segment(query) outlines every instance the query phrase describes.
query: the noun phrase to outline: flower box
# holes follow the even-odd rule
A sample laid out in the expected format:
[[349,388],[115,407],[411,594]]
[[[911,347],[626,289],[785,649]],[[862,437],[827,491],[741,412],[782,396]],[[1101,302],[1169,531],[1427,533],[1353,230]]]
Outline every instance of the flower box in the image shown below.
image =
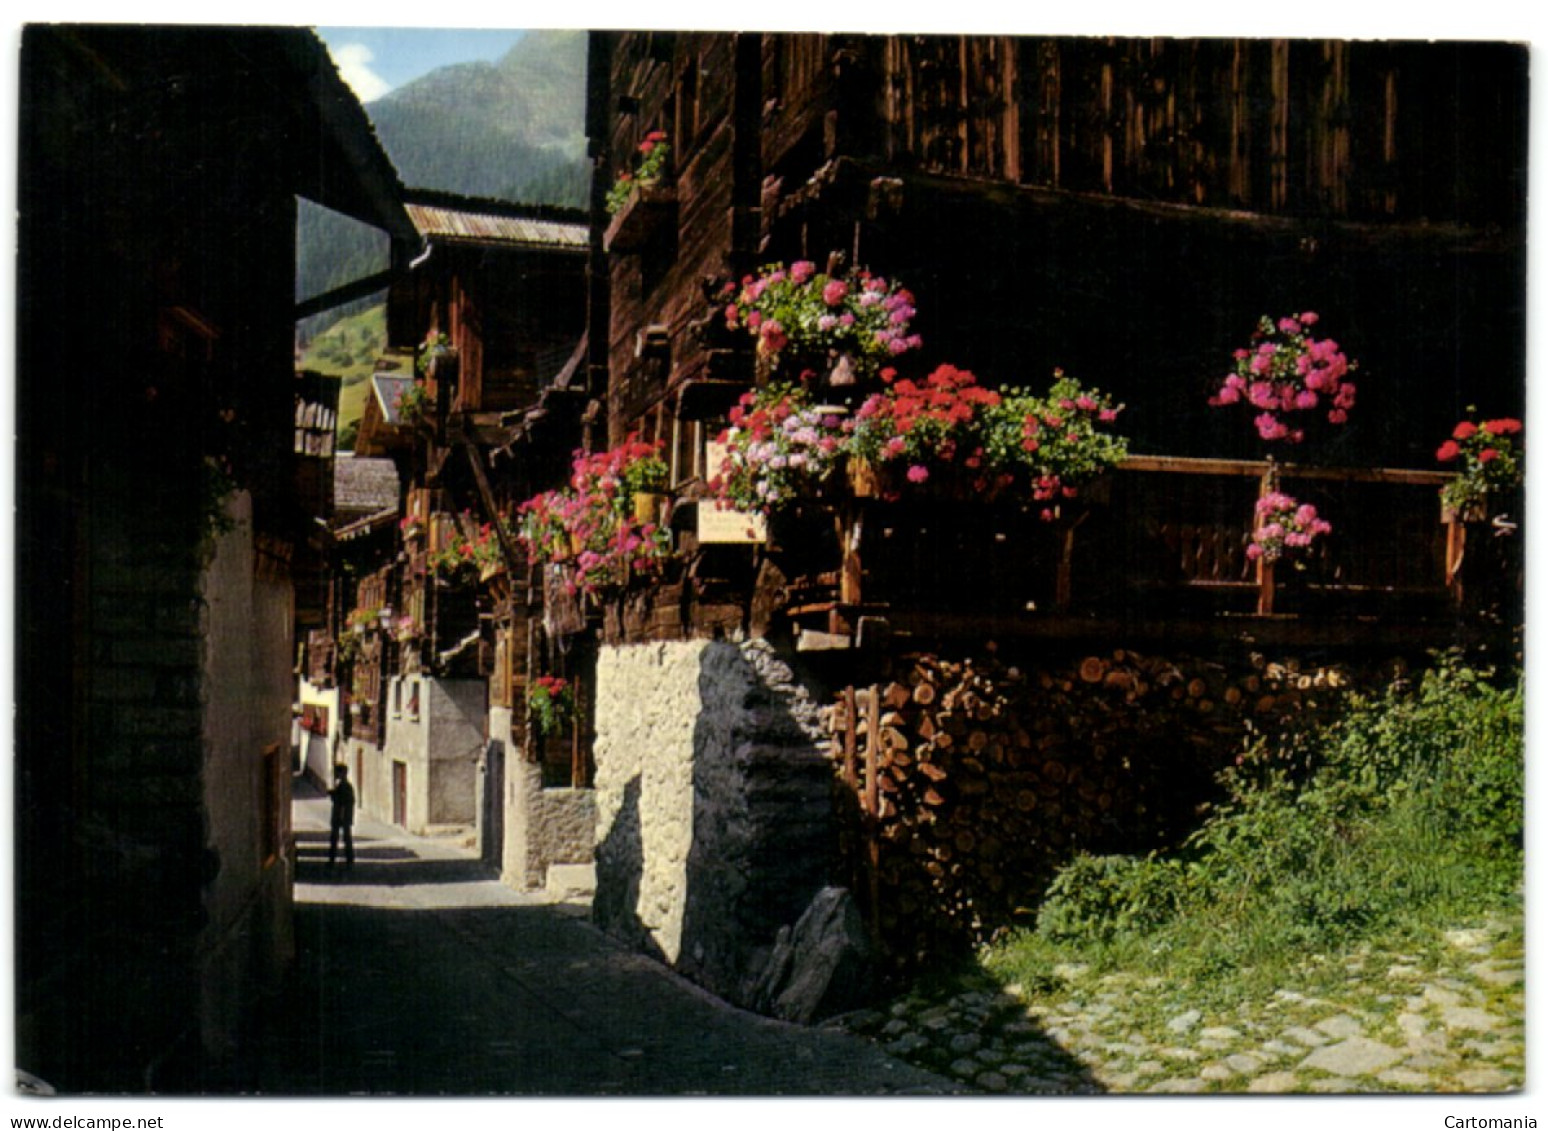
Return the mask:
[[603,242],[605,251],[616,254],[637,254],[666,243],[668,236],[675,235],[677,220],[677,196],[674,186],[657,183],[637,183],[631,192],[628,201],[613,218],[604,235]]
[[1485,521],[1489,515],[1486,500],[1481,499],[1470,502],[1459,508],[1447,503],[1443,498],[1441,502],[1441,523],[1448,525],[1459,523],[1477,523]]

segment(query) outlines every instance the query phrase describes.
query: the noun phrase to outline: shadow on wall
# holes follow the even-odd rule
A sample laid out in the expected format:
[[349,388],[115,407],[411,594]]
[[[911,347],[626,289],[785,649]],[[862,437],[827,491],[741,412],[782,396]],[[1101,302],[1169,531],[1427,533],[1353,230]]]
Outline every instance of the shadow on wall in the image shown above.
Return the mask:
[[659,961],[668,961],[638,913],[645,868],[644,843],[641,808],[642,776],[636,773],[625,785],[622,802],[607,834],[595,847],[598,878],[606,876],[610,882],[598,883],[593,902],[593,918],[611,934]]
[[[712,643],[701,653],[698,680],[700,710],[693,731],[692,842],[686,865],[679,971],[739,1005],[803,1022],[859,1004],[869,989],[869,942],[846,894],[833,888],[837,859],[832,808],[832,783],[818,707],[826,697],[765,641],[744,644]],[[784,993],[792,981],[806,981],[800,1005]]]

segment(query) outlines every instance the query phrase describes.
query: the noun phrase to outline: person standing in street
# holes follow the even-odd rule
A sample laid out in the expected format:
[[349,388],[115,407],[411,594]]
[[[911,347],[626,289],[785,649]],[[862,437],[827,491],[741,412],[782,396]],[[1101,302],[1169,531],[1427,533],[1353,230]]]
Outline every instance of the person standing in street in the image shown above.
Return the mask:
[[346,866],[352,867],[354,860],[352,829],[355,805],[355,793],[348,779],[348,767],[341,763],[334,765],[335,783],[329,792],[331,803],[330,835],[328,864],[330,868],[335,864],[341,832],[344,843]]

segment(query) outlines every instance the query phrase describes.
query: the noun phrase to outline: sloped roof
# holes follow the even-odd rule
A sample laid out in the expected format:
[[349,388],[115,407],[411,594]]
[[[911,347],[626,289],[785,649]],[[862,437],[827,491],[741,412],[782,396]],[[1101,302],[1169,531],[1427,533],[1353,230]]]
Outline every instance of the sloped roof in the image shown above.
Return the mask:
[[398,507],[400,484],[396,467],[392,459],[359,457],[348,453],[340,453],[334,461],[334,498],[336,511],[341,517],[371,514]]
[[383,419],[388,425],[397,426],[402,423],[399,413],[399,401],[402,396],[414,383],[415,378],[411,375],[401,375],[378,372],[372,375],[372,389]]
[[586,251],[590,233],[586,224],[501,209],[492,203],[484,207],[471,201],[465,206],[454,207],[444,203],[409,202],[405,206],[412,221],[422,237],[429,239]]

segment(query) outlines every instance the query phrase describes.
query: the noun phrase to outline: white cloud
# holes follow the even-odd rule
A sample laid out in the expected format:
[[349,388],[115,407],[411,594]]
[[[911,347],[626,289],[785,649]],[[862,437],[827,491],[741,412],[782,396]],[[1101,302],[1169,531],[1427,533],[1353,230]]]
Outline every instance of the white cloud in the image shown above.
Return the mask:
[[369,65],[374,58],[373,52],[365,45],[350,43],[329,49],[343,79],[363,103],[368,103],[388,93],[392,88],[390,84],[374,72]]

